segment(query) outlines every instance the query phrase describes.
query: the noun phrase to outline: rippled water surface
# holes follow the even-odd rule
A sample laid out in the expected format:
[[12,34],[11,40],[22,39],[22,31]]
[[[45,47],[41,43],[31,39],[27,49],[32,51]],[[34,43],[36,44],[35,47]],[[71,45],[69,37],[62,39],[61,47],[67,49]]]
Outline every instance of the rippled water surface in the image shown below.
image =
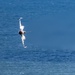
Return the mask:
[[[73,0],[5,0],[1,1],[0,2],[0,75],[75,75],[75,1]],[[23,47],[21,43],[21,38],[19,34],[18,35],[19,28],[18,19],[21,17],[23,17],[22,23],[25,27],[26,32],[27,31],[26,35],[26,39],[25,43],[28,47],[26,49],[24,48]]]

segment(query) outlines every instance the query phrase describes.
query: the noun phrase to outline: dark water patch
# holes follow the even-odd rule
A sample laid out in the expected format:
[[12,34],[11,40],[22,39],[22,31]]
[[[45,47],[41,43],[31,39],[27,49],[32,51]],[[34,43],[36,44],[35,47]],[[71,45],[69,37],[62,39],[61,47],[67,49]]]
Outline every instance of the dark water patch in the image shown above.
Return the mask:
[[47,49],[49,50],[45,50],[39,49],[41,50],[27,50],[29,51],[25,50],[16,50],[10,51],[12,50],[8,50],[1,52],[0,53],[0,60],[6,60],[19,61],[23,60],[26,61],[40,61],[49,62],[47,61],[52,62],[68,62],[75,61],[75,51],[71,50],[73,51],[69,50],[51,50]]

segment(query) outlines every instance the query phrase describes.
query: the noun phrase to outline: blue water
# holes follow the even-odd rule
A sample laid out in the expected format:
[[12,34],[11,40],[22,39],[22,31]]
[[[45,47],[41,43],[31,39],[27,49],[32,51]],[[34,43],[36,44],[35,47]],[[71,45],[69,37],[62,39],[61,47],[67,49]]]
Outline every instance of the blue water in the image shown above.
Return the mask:
[[[75,0],[5,0],[1,1],[0,2],[0,75],[75,75]],[[18,34],[19,28],[19,26],[18,21],[20,17],[23,17],[22,23],[25,27],[26,32],[27,30],[26,37],[27,38],[25,42],[25,44],[28,46],[25,50],[22,45],[20,35]]]

